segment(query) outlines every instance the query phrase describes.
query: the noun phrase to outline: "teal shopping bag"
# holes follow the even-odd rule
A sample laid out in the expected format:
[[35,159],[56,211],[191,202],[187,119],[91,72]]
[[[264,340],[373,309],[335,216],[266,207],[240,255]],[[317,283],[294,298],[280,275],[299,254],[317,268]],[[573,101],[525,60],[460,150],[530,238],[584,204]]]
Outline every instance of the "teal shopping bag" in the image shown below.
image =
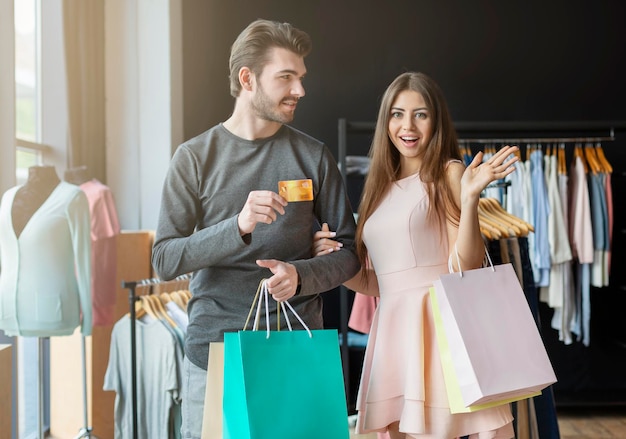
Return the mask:
[[347,408],[337,330],[309,330],[280,331],[242,331],[224,334],[224,372],[223,431],[225,439],[349,439]]

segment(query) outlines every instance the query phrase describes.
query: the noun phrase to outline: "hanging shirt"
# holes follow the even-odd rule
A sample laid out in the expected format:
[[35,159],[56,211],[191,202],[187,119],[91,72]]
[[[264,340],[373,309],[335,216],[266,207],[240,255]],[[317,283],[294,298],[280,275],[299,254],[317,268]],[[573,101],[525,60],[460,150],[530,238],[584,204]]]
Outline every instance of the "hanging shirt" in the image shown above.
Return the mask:
[[506,199],[505,209],[514,216],[519,218],[530,224],[534,223],[528,208],[528,202],[529,198],[527,192],[528,185],[526,185],[527,171],[525,164],[519,161],[513,164],[516,170],[505,177],[505,181],[510,184]]
[[115,305],[117,293],[116,276],[117,253],[116,238],[120,231],[120,227],[113,195],[109,188],[95,178],[80,185],[81,189],[85,192],[89,203],[91,222],[91,285],[94,326],[105,326],[112,325],[115,321]]
[[175,336],[160,320],[150,319],[145,322],[136,319],[136,371],[131,369],[131,357],[130,318],[127,314],[114,325],[111,338],[109,361],[104,379],[103,391],[116,391],[115,404],[115,439],[124,439],[133,437],[133,429],[132,418],[133,414],[131,380],[131,374],[136,373],[137,394],[136,405],[138,415],[137,438],[168,439],[174,436],[171,426],[174,421],[171,414],[176,412],[176,407],[180,402],[180,392],[182,372],[183,351]]
[[548,231],[548,217],[550,214],[550,206],[548,201],[545,177],[543,170],[543,153],[539,148],[531,153],[530,158],[530,172],[532,196],[533,213],[535,233],[533,262],[534,260],[535,280],[538,287],[547,286],[549,283],[549,276],[551,264],[550,255]]
[[608,240],[606,244],[605,262],[604,267],[605,267],[604,276],[604,284],[608,286],[609,282],[610,269],[611,259],[612,239],[613,229],[613,208],[612,197],[611,174],[609,171],[606,175],[605,184],[605,190],[607,205],[607,226]]
[[[551,326],[555,329],[559,331],[559,340],[568,345],[573,343],[573,338],[572,331],[575,330],[575,322],[577,321],[576,310],[576,298],[572,267],[572,263],[565,263],[562,268],[563,306],[554,310]],[[565,231],[569,231],[569,201],[568,197],[569,179],[567,172],[563,172],[558,174],[558,179],[559,199],[563,216],[563,226]],[[568,232],[567,242],[570,249],[570,262],[573,257],[569,243],[569,234]]]
[[552,308],[563,308],[564,279],[564,271],[572,258],[571,250],[563,213],[559,189],[557,170],[557,155],[544,155],[547,195],[547,199],[549,206],[549,214],[547,220],[547,232],[551,263],[549,275],[549,284],[541,289],[540,299],[547,303]]
[[86,196],[77,186],[61,181],[29,220],[18,238],[13,227],[12,208],[16,193],[21,186],[17,186],[5,192],[0,203],[0,259],[2,266],[0,277],[0,328],[9,336],[27,336],[42,337],[71,335],[80,324],[82,335],[90,335],[92,328],[92,307],[90,287],[90,214]]
[[588,174],[588,188],[589,192],[593,238],[594,254],[594,258],[591,269],[591,285],[597,287],[601,287],[605,286],[604,281],[605,264],[606,260],[605,255],[608,248],[608,222],[605,181],[606,177],[604,173]]
[[590,267],[593,262],[594,253],[589,196],[586,176],[583,163],[579,157],[575,157],[570,174],[571,195],[570,210],[570,240],[573,256],[578,260],[576,284],[576,299],[577,305],[576,316],[577,320],[574,325],[574,332],[578,334],[578,339],[582,341],[587,347],[590,343]]

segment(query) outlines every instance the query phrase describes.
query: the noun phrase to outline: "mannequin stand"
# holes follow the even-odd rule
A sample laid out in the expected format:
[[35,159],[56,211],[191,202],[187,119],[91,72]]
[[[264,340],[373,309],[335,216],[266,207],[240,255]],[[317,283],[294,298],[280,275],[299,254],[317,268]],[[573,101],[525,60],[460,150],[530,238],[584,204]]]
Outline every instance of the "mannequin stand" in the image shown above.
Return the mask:
[[88,402],[87,389],[86,356],[86,344],[85,337],[83,334],[81,337],[82,345],[81,344],[82,357],[82,364],[83,386],[83,396],[84,418],[84,427],[80,429],[78,435],[74,439],[88,438],[91,439],[97,439],[97,437],[91,434],[93,428],[89,426],[88,415]]
[[38,406],[37,434],[38,439],[44,439],[44,422],[43,418],[44,408],[44,372],[43,359],[44,355],[43,350],[43,340],[40,336],[38,338]]

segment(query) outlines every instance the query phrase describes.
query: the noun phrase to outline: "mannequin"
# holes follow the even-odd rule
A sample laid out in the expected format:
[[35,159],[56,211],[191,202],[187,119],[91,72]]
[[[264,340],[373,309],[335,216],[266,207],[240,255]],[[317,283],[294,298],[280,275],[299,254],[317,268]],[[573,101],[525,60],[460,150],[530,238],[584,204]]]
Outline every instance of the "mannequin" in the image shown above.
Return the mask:
[[70,335],[79,324],[84,334],[91,334],[91,304],[88,281],[89,271],[88,256],[89,248],[89,212],[86,198],[79,189],[60,180],[53,166],[34,166],[29,168],[29,175],[25,184],[8,190],[2,197],[0,204],[0,252],[5,262],[0,278],[0,327],[8,336],[19,335],[37,337],[39,345],[38,366],[38,437],[43,438],[43,369],[42,338],[56,335]]
[[53,166],[34,166],[29,168],[29,174],[28,179],[24,185],[18,190],[15,196],[12,211],[12,217],[13,227],[16,235],[18,238],[31,217],[41,206],[60,182],[60,180]]
[[87,166],[80,166],[76,167],[67,169],[64,173],[64,181],[72,184],[79,185],[83,184],[91,179],[88,170]]
[[90,335],[92,327],[92,304],[90,290],[90,218],[88,201],[83,191],[74,185],[61,181],[53,166],[34,166],[29,169],[29,174],[26,184],[12,187],[4,193],[0,201],[0,258],[3,262],[0,277],[0,328],[9,336],[15,335],[38,337],[69,335],[79,326],[84,335]]

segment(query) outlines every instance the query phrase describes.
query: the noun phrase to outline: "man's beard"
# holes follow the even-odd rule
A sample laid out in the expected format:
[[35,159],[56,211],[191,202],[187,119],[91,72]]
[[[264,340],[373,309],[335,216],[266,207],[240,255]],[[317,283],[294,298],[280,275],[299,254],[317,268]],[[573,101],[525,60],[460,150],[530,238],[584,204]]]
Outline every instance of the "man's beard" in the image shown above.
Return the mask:
[[263,90],[260,84],[252,102],[252,107],[258,117],[264,120],[285,124],[291,122],[293,119],[293,112],[286,113],[278,111],[277,106]]

